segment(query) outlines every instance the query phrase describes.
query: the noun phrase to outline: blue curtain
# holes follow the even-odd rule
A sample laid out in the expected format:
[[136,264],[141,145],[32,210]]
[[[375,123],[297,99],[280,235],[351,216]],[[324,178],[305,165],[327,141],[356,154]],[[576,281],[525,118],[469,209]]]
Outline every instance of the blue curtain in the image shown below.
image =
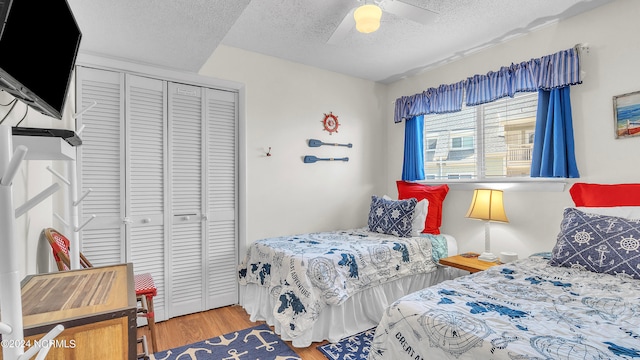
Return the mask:
[[421,180],[425,180],[424,165],[423,131],[424,125],[424,115],[419,115],[405,121],[405,137],[404,156],[402,176],[402,180],[410,181]]
[[468,106],[483,104],[508,96],[512,97],[518,92],[540,91],[531,173],[531,177],[579,177],[575,159],[569,87],[581,83],[579,53],[577,48],[571,48],[549,55],[501,68],[497,71],[471,77],[457,83],[428,89],[421,93],[397,98],[395,105],[394,122],[407,121],[405,133],[405,158],[403,168],[403,179],[407,180],[424,178],[423,164],[415,167],[416,158],[423,159],[422,132],[415,129],[416,122],[409,120],[418,117],[423,124],[422,115],[460,111],[464,100]]
[[579,174],[575,158],[570,95],[570,86],[548,90],[539,90],[536,125],[530,177],[553,177],[578,178]]

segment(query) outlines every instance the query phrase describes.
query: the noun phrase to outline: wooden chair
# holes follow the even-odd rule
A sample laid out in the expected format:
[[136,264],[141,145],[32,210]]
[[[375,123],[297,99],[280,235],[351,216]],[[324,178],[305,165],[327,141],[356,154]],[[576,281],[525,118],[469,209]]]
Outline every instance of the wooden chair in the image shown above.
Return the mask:
[[[140,305],[138,308],[138,316],[147,318],[152,341],[152,352],[157,352],[156,338],[155,319],[153,304],[153,299],[158,293],[150,273],[134,274],[135,289],[137,301]],[[42,230],[52,249],[54,258],[59,271],[65,271],[71,269],[69,256],[70,252],[70,241],[63,235],[51,227]],[[80,265],[84,268],[94,267],[81,252],[80,254]],[[147,358],[146,340],[142,340],[143,344],[144,353],[138,356]]]
[[[59,271],[65,271],[70,269],[70,261],[69,257],[70,249],[70,242],[66,237],[52,228],[46,228],[44,233],[52,249],[54,258]],[[80,265],[84,268],[94,267],[81,252],[80,254]]]

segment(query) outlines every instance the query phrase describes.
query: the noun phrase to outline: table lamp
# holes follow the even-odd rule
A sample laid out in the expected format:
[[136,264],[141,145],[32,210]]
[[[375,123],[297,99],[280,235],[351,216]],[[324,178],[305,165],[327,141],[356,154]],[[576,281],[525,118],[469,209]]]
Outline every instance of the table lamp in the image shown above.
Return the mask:
[[490,262],[496,262],[499,258],[490,251],[490,222],[493,221],[508,222],[504,209],[503,202],[503,193],[501,190],[485,189],[475,189],[470,207],[466,215],[466,217],[485,221],[485,251],[477,258],[480,260]]

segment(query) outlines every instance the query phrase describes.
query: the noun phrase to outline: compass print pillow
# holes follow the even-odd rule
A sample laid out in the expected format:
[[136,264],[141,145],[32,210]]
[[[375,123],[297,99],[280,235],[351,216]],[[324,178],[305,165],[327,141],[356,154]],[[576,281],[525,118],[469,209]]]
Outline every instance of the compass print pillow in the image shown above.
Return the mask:
[[565,209],[560,231],[558,235],[556,244],[552,252],[550,265],[584,269],[599,273],[605,273],[620,276],[629,276],[640,280],[640,219],[629,219],[618,217],[593,214],[586,213],[574,208]]

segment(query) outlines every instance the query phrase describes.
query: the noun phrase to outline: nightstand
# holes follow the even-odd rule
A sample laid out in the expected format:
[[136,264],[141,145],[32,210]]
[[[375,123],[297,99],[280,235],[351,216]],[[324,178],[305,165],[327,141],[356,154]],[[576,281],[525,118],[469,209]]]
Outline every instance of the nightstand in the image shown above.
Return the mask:
[[467,271],[473,273],[485,270],[493,266],[500,265],[500,262],[488,262],[482,261],[477,259],[477,256],[471,257],[467,257],[460,255],[456,255],[445,258],[439,260],[440,264],[456,268]]

